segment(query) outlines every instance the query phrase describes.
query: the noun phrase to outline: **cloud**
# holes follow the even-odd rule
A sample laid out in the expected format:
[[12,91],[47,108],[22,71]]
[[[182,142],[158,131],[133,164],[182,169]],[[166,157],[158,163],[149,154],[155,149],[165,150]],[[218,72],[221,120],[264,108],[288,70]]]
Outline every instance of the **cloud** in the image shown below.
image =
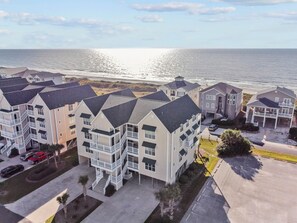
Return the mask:
[[245,5],[271,5],[287,3],[297,3],[297,0],[215,0],[218,1],[230,3]]
[[10,34],[11,32],[9,30],[5,29],[0,29],[0,34],[3,35]]
[[273,13],[268,13],[264,15],[265,17],[276,18],[282,19],[289,22],[297,22],[297,11],[289,11],[291,12],[287,12]]
[[198,3],[184,2],[167,2],[169,3],[153,4],[136,4],[132,5],[132,8],[139,11],[156,12],[186,12],[190,14],[201,14],[205,15],[210,14],[220,14],[232,12],[236,10],[234,7],[215,7],[211,8],[207,7],[202,4]]
[[121,32],[130,32],[134,30],[133,28],[127,25],[119,24],[113,24],[101,21],[94,19],[87,19],[83,18],[77,19],[78,18],[71,19],[61,16],[42,16],[24,12],[25,13],[9,13],[4,11],[0,11],[0,18],[7,19],[20,25],[30,25],[32,26],[42,24],[57,26],[70,27],[77,27],[84,28],[90,30],[96,30],[97,33],[106,34],[113,34]]
[[145,23],[158,23],[163,22],[163,18],[158,15],[147,15],[143,16],[137,16],[136,18]]

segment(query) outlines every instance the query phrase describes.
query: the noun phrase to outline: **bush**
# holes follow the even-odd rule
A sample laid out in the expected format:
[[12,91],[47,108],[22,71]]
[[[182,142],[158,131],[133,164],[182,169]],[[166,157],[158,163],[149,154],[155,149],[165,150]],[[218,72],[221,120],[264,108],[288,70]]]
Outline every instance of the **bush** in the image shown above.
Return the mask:
[[297,128],[296,127],[292,127],[291,129],[290,127],[289,134],[289,138],[295,140],[297,140]]
[[240,131],[232,130],[225,130],[221,136],[222,143],[220,143],[217,147],[217,151],[220,157],[221,156],[228,156],[245,155],[250,154],[251,150],[251,144],[249,140],[245,138],[241,135]]
[[11,150],[10,156],[9,154],[9,158],[11,158],[15,157],[19,155],[19,153],[18,149],[14,148]]
[[180,176],[179,181],[181,184],[185,184],[188,183],[189,179],[189,177],[188,176],[183,174],[183,175]]
[[235,121],[233,120],[228,119],[228,120],[223,121],[220,119],[213,119],[212,122],[212,124],[216,124],[220,126],[231,126],[235,125]]
[[29,179],[27,180],[35,181],[39,181],[45,178],[51,174],[57,171],[56,168],[47,166],[41,166],[43,167],[36,169],[38,170],[33,171],[29,174],[27,178]]
[[111,197],[116,191],[114,186],[110,184],[106,187],[106,193],[104,194],[108,197]]
[[241,128],[241,130],[250,131],[252,132],[259,131],[259,126],[254,126],[253,123],[248,123],[244,124]]

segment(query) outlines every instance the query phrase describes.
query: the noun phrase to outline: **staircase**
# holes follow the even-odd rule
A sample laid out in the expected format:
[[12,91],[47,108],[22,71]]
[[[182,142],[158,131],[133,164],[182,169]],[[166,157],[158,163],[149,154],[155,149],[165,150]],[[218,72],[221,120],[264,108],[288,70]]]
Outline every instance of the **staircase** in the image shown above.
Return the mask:
[[104,172],[103,177],[93,189],[95,191],[100,193],[105,194],[106,187],[109,185],[111,178],[111,176],[105,173]]
[[14,143],[13,143],[9,141],[7,141],[7,143],[1,150],[1,154],[8,153],[8,152],[12,147]]

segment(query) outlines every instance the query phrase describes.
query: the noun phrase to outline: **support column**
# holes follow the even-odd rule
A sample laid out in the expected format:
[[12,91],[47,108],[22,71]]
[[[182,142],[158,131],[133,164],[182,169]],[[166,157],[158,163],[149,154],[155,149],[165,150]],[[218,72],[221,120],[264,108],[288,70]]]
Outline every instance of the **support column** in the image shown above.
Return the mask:
[[138,173],[139,177],[139,185],[141,185],[141,175],[142,174]]
[[290,123],[290,129],[292,126],[294,115],[294,108],[293,111]]
[[249,122],[248,117],[249,119],[249,112],[250,108],[251,107],[247,106],[246,115],[246,121]]
[[255,107],[253,110],[251,123],[254,123],[254,117]]
[[278,128],[277,127],[278,117],[279,113],[279,109],[277,109],[277,113],[275,122],[275,126],[274,129]]
[[263,127],[265,127],[266,117],[266,113],[267,109],[265,107],[264,112],[264,116],[263,123]]

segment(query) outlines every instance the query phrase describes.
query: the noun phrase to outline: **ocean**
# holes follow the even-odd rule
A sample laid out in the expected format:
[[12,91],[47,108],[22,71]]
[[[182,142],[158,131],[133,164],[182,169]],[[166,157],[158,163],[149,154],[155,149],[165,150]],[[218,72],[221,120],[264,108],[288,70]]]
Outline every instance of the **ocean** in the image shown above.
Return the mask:
[[174,77],[179,75],[184,76],[187,80],[197,82],[204,86],[213,84],[222,81],[241,87],[247,91],[252,92],[278,85],[287,87],[297,92],[297,49],[147,49],[72,49],[66,50],[62,49],[48,50],[0,50],[0,66],[9,67],[17,67],[24,66],[31,69],[44,70],[55,72],[60,72],[70,76],[74,76],[103,79],[101,78],[157,82],[167,82],[173,80]]

